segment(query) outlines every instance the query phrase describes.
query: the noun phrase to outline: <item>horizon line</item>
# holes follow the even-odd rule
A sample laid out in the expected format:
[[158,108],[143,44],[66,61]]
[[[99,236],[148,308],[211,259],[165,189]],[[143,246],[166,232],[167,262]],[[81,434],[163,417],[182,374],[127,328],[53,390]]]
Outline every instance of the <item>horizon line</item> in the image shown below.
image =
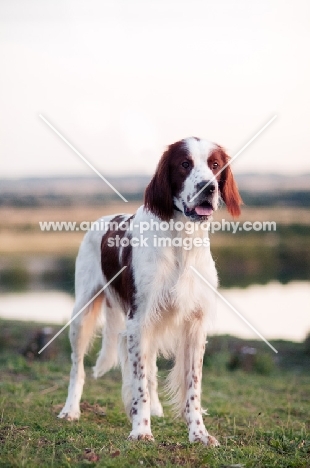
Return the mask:
[[[0,180],[5,180],[7,181],[12,180],[47,179],[93,179],[97,178],[94,175],[65,173],[59,173],[61,174],[39,175],[32,174],[26,175],[1,175]],[[234,177],[243,176],[274,176],[287,177],[294,178],[292,177],[310,176],[310,167],[308,171],[302,172],[296,172],[288,171],[290,172],[260,171],[234,171]],[[112,172],[108,174],[108,178],[125,178],[129,179],[137,177],[151,177],[155,174],[153,172],[147,173],[138,172],[127,174],[124,173],[118,174]]]

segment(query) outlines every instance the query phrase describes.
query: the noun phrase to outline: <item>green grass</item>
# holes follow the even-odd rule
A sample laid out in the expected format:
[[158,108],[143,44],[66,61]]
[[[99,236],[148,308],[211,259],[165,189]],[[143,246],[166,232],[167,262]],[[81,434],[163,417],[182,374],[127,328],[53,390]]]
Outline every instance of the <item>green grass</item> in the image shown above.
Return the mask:
[[[131,426],[124,412],[121,400],[121,378],[119,370],[114,370],[99,380],[87,379],[82,400],[82,416],[79,422],[60,421],[56,416],[66,398],[70,367],[66,335],[61,336],[57,346],[59,352],[53,361],[27,360],[14,350],[31,335],[31,324],[20,325],[2,321],[0,335],[2,346],[0,360],[0,467],[126,467],[173,466],[221,468],[230,467],[310,467],[310,443],[309,439],[310,417],[310,376],[304,371],[295,372],[275,368],[269,376],[239,371],[228,372],[223,364],[211,365],[212,357],[208,357],[208,362],[203,373],[203,406],[208,409],[209,416],[204,417],[209,432],[217,437],[221,444],[219,448],[209,449],[199,444],[189,444],[185,425],[180,419],[174,419],[168,406],[164,405],[165,418],[152,418],[152,428],[156,443],[127,441]],[[91,373],[90,364],[95,359],[94,352],[86,360],[88,378]],[[160,384],[163,384],[164,376],[167,371],[163,369],[160,373]]]

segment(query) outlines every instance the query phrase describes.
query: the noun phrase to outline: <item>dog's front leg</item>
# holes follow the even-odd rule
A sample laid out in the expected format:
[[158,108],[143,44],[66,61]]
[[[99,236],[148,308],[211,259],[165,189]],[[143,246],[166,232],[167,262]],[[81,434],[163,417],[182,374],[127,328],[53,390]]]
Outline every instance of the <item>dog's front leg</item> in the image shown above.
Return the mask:
[[201,386],[203,359],[205,347],[206,336],[203,324],[199,319],[186,324],[184,356],[186,382],[185,397],[185,407],[183,412],[189,431],[189,438],[190,442],[201,442],[206,445],[211,446],[218,446],[219,444],[215,437],[210,435],[205,427],[202,416],[201,403]]
[[148,371],[147,367],[148,345],[145,329],[139,325],[138,321],[133,318],[128,320],[127,325],[127,346],[129,369],[131,378],[132,396],[132,401],[129,415],[132,421],[132,430],[129,436],[130,440],[154,440],[151,430],[150,419],[150,396],[148,388]]
[[149,357],[147,365],[148,369],[148,387],[150,395],[151,415],[161,417],[164,415],[162,406],[159,400],[158,394],[158,390],[157,373],[158,369],[156,364],[157,352],[154,350],[148,354]]

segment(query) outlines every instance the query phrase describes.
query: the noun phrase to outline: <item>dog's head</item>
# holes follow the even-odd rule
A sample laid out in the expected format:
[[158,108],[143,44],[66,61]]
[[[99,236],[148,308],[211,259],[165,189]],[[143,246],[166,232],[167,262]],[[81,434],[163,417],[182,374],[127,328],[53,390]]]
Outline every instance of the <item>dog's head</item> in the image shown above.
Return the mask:
[[229,164],[230,159],[221,146],[197,138],[191,137],[172,144],[162,156],[157,167],[155,174],[145,192],[145,207],[160,218],[167,221],[173,217],[174,210],[180,211],[188,218],[193,221],[201,221],[208,220],[216,209],[220,198],[224,201],[230,214],[235,217],[240,215],[240,207],[242,201]]

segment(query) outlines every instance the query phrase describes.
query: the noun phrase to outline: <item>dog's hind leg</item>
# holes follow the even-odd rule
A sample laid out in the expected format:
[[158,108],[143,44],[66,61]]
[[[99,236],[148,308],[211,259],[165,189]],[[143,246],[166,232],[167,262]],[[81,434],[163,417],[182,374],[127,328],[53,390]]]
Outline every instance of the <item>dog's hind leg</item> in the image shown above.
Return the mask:
[[119,335],[125,328],[125,316],[122,310],[116,305],[111,306],[107,299],[105,307],[105,321],[103,329],[102,343],[102,347],[95,366],[93,369],[93,374],[95,378],[103,375],[113,367],[117,366],[119,364],[118,353],[118,339]]
[[[79,419],[80,415],[80,401],[83,389],[85,376],[84,365],[84,356],[88,349],[101,313],[101,307],[104,296],[101,294],[71,322],[69,335],[72,349],[72,364],[70,376],[70,380],[67,399],[64,407],[58,416],[60,418],[65,418],[69,420]],[[80,311],[91,298],[84,294],[83,300],[77,300],[73,312],[72,317],[79,313]]]

